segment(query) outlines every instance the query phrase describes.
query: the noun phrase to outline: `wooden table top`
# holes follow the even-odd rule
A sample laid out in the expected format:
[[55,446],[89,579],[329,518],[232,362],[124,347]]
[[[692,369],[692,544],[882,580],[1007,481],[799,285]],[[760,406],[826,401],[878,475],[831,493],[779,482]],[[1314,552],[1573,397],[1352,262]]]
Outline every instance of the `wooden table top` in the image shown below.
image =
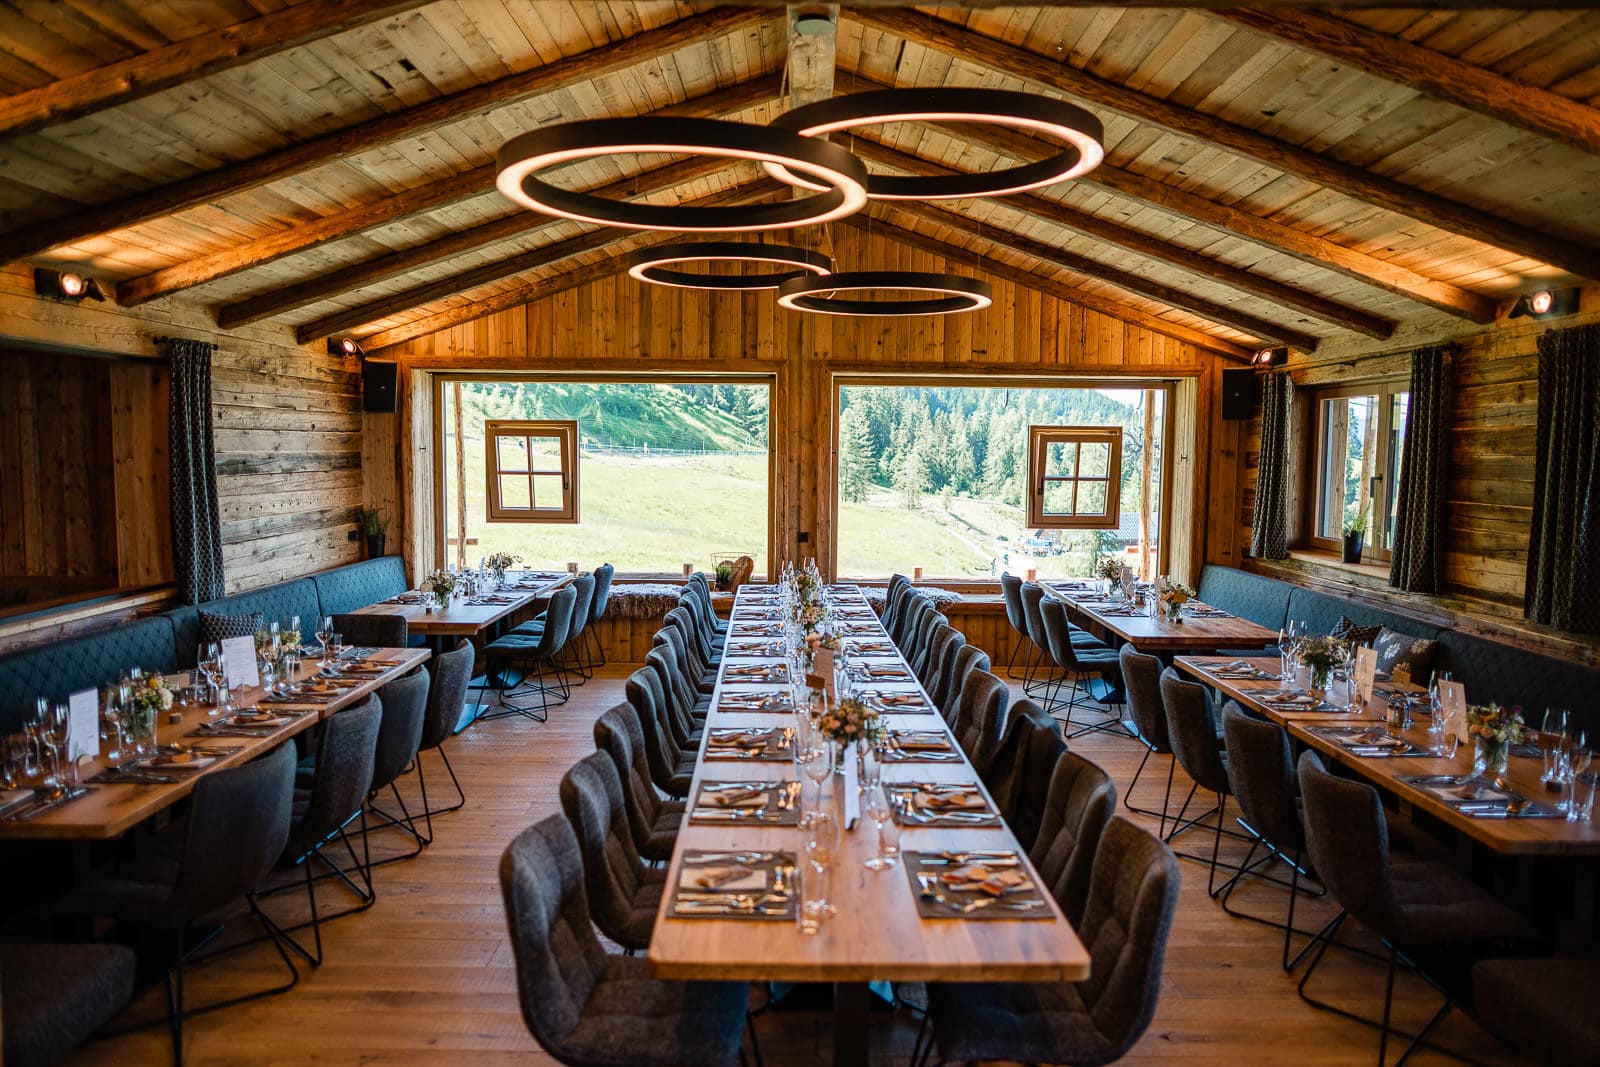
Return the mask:
[[[1175,667],[1285,727],[1294,739],[1311,747],[1324,757],[1357,772],[1365,779],[1496,852],[1511,855],[1600,856],[1600,825],[1595,822],[1568,822],[1560,818],[1499,818],[1466,816],[1418,786],[1400,779],[1420,775],[1471,774],[1474,748],[1469,741],[1459,746],[1454,757],[1375,758],[1358,756],[1334,740],[1307,729],[1317,725],[1382,724],[1383,716],[1365,712],[1357,715],[1283,710],[1258,698],[1279,688],[1277,681],[1218,678],[1207,669],[1233,660],[1216,657],[1177,657]],[[1560,799],[1559,793],[1545,791],[1540,781],[1541,760],[1513,755],[1508,762],[1507,779],[1518,794],[1551,805]],[[1426,718],[1419,717],[1411,730],[1395,732],[1420,748],[1430,746]],[[1342,707],[1348,682],[1336,681],[1330,684],[1329,701]],[[1279,657],[1260,657],[1260,665],[1275,673],[1279,668]],[[1536,731],[1529,730],[1529,743],[1536,740]]]
[[[382,649],[369,658],[393,662],[393,668],[365,678],[324,705],[266,705],[296,711],[308,711],[275,730],[257,737],[190,737],[200,724],[209,721],[205,706],[182,709],[184,721],[179,724],[158,723],[157,738],[159,744],[183,743],[233,751],[201,770],[164,772],[179,780],[172,784],[105,783],[89,785],[90,793],[27,821],[17,822],[0,819],[0,840],[107,840],[115,838],[186,798],[201,777],[260,756],[329,716],[366,698],[370,693],[428,660],[432,653],[425,648]],[[259,688],[235,689],[235,702],[242,708],[256,707],[265,693]],[[81,763],[81,777],[84,782],[107,768],[107,761],[98,758]],[[313,657],[303,661],[298,677],[306,678],[318,671]]]
[[1238,616],[1212,617],[1185,615],[1180,623],[1168,621],[1164,615],[1150,616],[1143,613],[1128,615],[1104,613],[1112,604],[1101,599],[1094,590],[1065,583],[1042,583],[1046,591],[1072,610],[1105,630],[1117,635],[1141,652],[1194,652],[1228,648],[1264,648],[1276,644],[1280,636],[1275,632]]
[[[652,972],[661,978],[859,982],[871,980],[1078,980],[1088,975],[1089,956],[1070,925],[1050,900],[1051,919],[921,919],[903,863],[880,873],[861,866],[876,850],[876,828],[864,815],[854,830],[841,833],[841,847],[830,876],[829,898],[839,911],[815,936],[801,936],[793,921],[759,921],[724,918],[671,918],[671,892],[665,893],[648,954]],[[785,849],[804,864],[802,830],[746,824],[700,825],[683,822],[668,875],[668,886],[677,884],[684,850]],[[901,828],[901,852],[952,849],[1016,849],[1030,874],[1038,878],[1008,827],[992,828]],[[706,761],[703,739],[692,796],[703,778],[766,781],[794,781],[794,763]],[[883,781],[979,781],[969,762],[888,764],[882,769]],[[707,727],[789,724],[786,715],[725,713],[716,710],[725,685],[744,685],[719,678]],[[896,729],[948,730],[936,710],[925,714],[891,716]],[[731,642],[741,639],[740,608],[761,592],[741,589],[729,633]],[[882,686],[921,692],[915,681]],[[828,786],[837,811],[838,776]],[[888,639],[880,632],[853,637]],[[750,661],[728,657],[722,666]]]
[[[509,599],[511,603],[470,604],[463,598],[454,599],[446,610],[429,612],[423,603],[405,604],[382,602],[359,609],[353,614],[380,614],[405,616],[411,634],[472,637],[512,614],[527,607],[533,601],[544,598],[571,583],[574,577],[568,573],[550,578],[547,573],[538,576],[532,588],[516,587],[495,595]],[[417,591],[411,591],[409,595],[417,595]]]

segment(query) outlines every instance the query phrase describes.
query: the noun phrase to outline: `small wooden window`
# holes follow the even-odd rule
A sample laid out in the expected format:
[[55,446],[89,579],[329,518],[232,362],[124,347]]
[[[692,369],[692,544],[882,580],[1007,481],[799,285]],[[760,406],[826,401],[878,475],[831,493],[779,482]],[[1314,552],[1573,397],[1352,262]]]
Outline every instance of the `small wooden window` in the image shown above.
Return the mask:
[[578,425],[575,420],[559,421],[490,420],[485,422],[487,469],[486,513],[487,522],[520,523],[578,523]]
[[1044,529],[1116,529],[1119,525],[1122,435],[1122,427],[1066,427],[1032,426],[1029,431],[1027,526]]

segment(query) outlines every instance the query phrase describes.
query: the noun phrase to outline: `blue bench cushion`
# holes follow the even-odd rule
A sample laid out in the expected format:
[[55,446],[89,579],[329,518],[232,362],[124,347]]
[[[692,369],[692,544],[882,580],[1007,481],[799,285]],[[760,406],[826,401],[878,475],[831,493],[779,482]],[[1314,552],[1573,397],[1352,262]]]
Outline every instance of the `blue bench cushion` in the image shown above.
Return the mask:
[[[309,638],[320,616],[321,609],[315,583],[310,579],[297,579],[233,595],[200,605],[210,614],[243,615],[260,611],[265,624],[281,620],[290,615],[300,615],[303,638]],[[197,607],[190,606],[173,609],[164,615],[171,621],[180,666],[192,668],[201,636]]]
[[137,666],[146,670],[169,671],[179,668],[172,624],[162,615],[117,625],[114,629],[56,642],[18,652],[0,661],[0,734],[16,732],[37,696],[62,700],[70,693],[115,681],[121,669]]
[[1596,694],[1600,692],[1600,670],[1554,658],[1527,649],[1446,628],[1439,633],[1435,668],[1452,672],[1454,679],[1464,683],[1468,701],[1473,704],[1494,703],[1524,706],[1528,721],[1536,726],[1545,706],[1571,709],[1591,734],[1600,727],[1600,714],[1596,714]]
[[387,556],[339,568],[313,576],[323,615],[349,613],[390,598],[407,590],[408,584],[403,559],[399,556]]
[[1284,582],[1224,566],[1207,565],[1203,571],[1197,592],[1204,603],[1220,608],[1269,629],[1277,630],[1283,627],[1287,613],[1291,586]]

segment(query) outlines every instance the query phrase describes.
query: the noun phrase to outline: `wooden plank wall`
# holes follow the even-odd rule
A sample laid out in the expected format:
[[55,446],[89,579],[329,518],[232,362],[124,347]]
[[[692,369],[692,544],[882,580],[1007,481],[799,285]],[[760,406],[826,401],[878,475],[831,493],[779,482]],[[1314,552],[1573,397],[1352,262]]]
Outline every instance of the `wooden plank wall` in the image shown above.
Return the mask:
[[[993,277],[994,307],[974,314],[908,319],[848,319],[785,312],[769,294],[708,294],[648,286],[618,274],[374,353],[413,372],[446,370],[707,373],[745,373],[769,376],[773,382],[777,558],[815,555],[824,566],[830,563],[833,451],[833,373],[970,375],[991,380],[997,375],[1175,378],[1204,375],[1203,398],[1215,393],[1211,371],[1221,358],[1205,349]],[[870,244],[883,238],[847,228],[836,233],[834,255],[840,263],[893,261],[905,269],[968,271],[932,254],[901,249],[894,260]],[[368,416],[364,430],[369,460],[396,453],[389,443],[412,437],[403,416]],[[368,496],[410,522],[419,516],[403,505],[406,476],[368,467]],[[410,552],[426,552],[427,537],[412,537]],[[1198,413],[1202,431],[1210,425],[1210,409]],[[412,558],[412,571],[432,565]]]
[[[30,271],[14,266],[0,270],[0,337],[35,343],[63,344],[144,359],[157,353],[154,337],[176,335],[219,343],[213,359],[213,411],[228,590],[255,587],[358,560],[361,545],[347,539],[363,497],[359,363],[355,359],[329,355],[324,346],[295,346],[290,329],[269,324],[224,333],[217,330],[208,314],[196,306],[169,300],[126,311],[107,303],[64,304],[34,297]],[[128,444],[138,452],[165,456],[166,411],[145,405],[140,439]],[[129,563],[148,572],[159,563],[148,540],[135,544]],[[141,533],[166,530],[166,504],[163,497]],[[122,376],[151,373],[136,363],[106,363]]]
[[[1600,321],[1600,288],[1588,288],[1582,293],[1580,314],[1553,321],[1505,320],[1485,330],[1410,337],[1404,347],[1372,352],[1353,347],[1291,359],[1289,372],[1298,389],[1294,425],[1303,429],[1311,418],[1309,391],[1317,386],[1410,374],[1410,352],[1423,344],[1450,342],[1456,345],[1449,431],[1452,468],[1448,488],[1449,524],[1445,595],[1430,599],[1387,589],[1387,567],[1343,568],[1301,555],[1286,566],[1259,561],[1251,565],[1294,581],[1350,590],[1365,598],[1435,615],[1443,621],[1593,659],[1593,641],[1576,640],[1524,624],[1521,618],[1534,489],[1538,367],[1537,338],[1547,330]],[[1260,416],[1240,425],[1232,533],[1247,550],[1260,441]],[[1311,490],[1297,477],[1291,504],[1292,528],[1298,532],[1302,496]],[[1293,452],[1307,454],[1313,446],[1308,433],[1297,436]],[[1212,562],[1231,562],[1216,550],[1207,557]]]

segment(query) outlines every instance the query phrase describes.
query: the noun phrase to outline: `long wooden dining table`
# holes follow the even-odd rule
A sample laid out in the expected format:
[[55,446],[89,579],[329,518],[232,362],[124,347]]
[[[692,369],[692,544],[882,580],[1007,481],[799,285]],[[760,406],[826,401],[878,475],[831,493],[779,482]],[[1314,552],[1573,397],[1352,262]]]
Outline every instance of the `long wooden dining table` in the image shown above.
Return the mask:
[[[841,846],[831,865],[829,899],[838,910],[814,936],[803,935],[793,919],[777,921],[727,915],[684,917],[674,914],[673,888],[681,885],[686,852],[756,855],[782,849],[804,866],[804,832],[795,825],[773,826],[742,819],[706,824],[695,822],[693,808],[679,831],[648,955],[653,973],[662,978],[789,981],[834,984],[834,1063],[866,1064],[868,983],[883,980],[941,982],[1078,980],[1087,975],[1091,958],[1047,891],[1044,907],[1026,917],[922,917],[905,865],[911,852],[1006,850],[1017,852],[1021,868],[1039,885],[1038,876],[1003,819],[990,826],[947,828],[906,825],[900,829],[901,863],[881,872],[862,865],[877,849],[876,829],[868,818],[841,834]],[[794,725],[790,711],[723,710],[724,701],[740,693],[789,692],[786,680],[751,682],[739,678],[749,667],[766,662],[782,672],[783,659],[768,587],[742,586],[731,613],[725,654],[714,691],[690,796],[696,799],[706,781],[796,782],[795,762],[731,761],[706,757],[713,729]],[[833,587],[834,601],[851,614],[847,641],[883,651],[870,661],[905,668],[906,681],[871,683],[887,691],[921,695],[925,708],[887,716],[893,730],[942,731],[954,758],[938,763],[885,763],[881,773],[885,785],[916,782],[976,783],[990,810],[998,811],[940,716],[856,587]],[[836,774],[828,784],[831,808],[841,810],[846,779]]]
[[359,609],[352,614],[365,615],[399,615],[407,619],[409,633],[433,637],[476,637],[502,621],[573,582],[575,576],[567,573],[536,572],[523,576],[505,590],[471,599],[455,598],[445,609],[428,611],[427,595],[415,590]]
[[1044,582],[1042,587],[1082,621],[1119,638],[1140,652],[1168,657],[1181,652],[1202,652],[1225,648],[1238,649],[1267,648],[1280,640],[1277,633],[1255,623],[1192,600],[1180,621],[1170,621],[1162,613],[1148,614],[1142,607],[1126,612],[1121,598],[1104,598],[1092,585],[1081,582]]
[[[1411,748],[1432,751],[1425,713],[1419,708],[1411,728],[1388,727],[1375,705],[1354,715],[1343,710],[1348,702],[1348,681],[1331,681],[1324,711],[1287,708],[1268,699],[1281,691],[1279,657],[1185,657],[1176,658],[1174,667],[1284,727],[1293,739],[1496,853],[1509,856],[1600,856],[1600,827],[1593,821],[1567,821],[1561,817],[1536,817],[1465,813],[1414,779],[1450,776],[1464,778],[1472,774],[1473,746],[1468,739],[1451,755],[1379,756],[1355,751],[1327,728],[1356,727],[1375,730],[1407,743]],[[1500,784],[1521,798],[1547,806],[1560,799],[1560,793],[1546,791],[1541,782],[1542,759],[1513,754]],[[1229,678],[1227,664],[1248,663],[1272,678]],[[1397,689],[1392,682],[1379,683],[1378,701]],[[1399,688],[1415,696],[1424,691],[1410,684]],[[1536,732],[1529,730],[1530,744]]]
[[[183,800],[203,778],[266,753],[425,663],[432,655],[426,648],[378,649],[367,658],[388,666],[380,672],[349,676],[350,684],[321,701],[264,703],[265,691],[259,687],[235,688],[233,700],[240,710],[269,709],[287,721],[278,726],[231,733],[213,731],[218,718],[208,706],[192,704],[172,709],[183,716],[180,723],[158,722],[156,744],[170,748],[179,744],[205,750],[196,756],[209,762],[198,768],[149,766],[147,774],[174,779],[169,782],[114,781],[88,782],[111,767],[103,756],[81,762],[80,775],[87,791],[84,795],[52,807],[33,817],[0,819],[0,840],[103,841],[118,837]],[[319,670],[315,655],[303,659],[296,681],[310,680]]]

